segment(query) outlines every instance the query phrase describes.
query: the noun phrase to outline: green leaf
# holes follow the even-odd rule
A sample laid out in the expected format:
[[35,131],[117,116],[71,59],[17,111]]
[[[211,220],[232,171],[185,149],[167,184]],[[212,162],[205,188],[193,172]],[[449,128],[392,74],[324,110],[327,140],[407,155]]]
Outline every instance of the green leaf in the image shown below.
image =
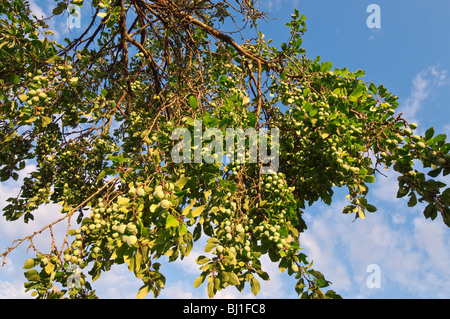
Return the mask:
[[41,115],[42,123],[42,127],[45,127],[46,126],[52,122],[52,119],[50,117],[42,116]]
[[213,242],[209,242],[205,247],[205,252],[211,252],[217,245],[217,243]]
[[32,116],[24,122],[29,123],[36,121],[37,119],[37,117],[36,116]]
[[229,274],[229,281],[228,279],[229,284],[234,285],[236,286],[240,284],[239,278],[238,277],[235,273],[231,272]]
[[369,87],[369,91],[374,95],[377,95],[378,89],[374,83],[371,83]]
[[16,74],[11,74],[10,77],[10,81],[13,83],[19,83],[20,81],[19,75],[18,77]]
[[189,180],[190,179],[183,175],[182,175],[180,179],[176,182],[175,182],[174,186],[180,188],[178,189],[182,189],[186,184]]
[[145,286],[142,286],[139,290],[137,294],[137,299],[142,299],[146,297],[148,293],[148,289],[149,289],[148,285],[143,285]]
[[3,142],[4,143],[8,142],[13,139],[13,137],[17,134],[17,130],[14,131],[7,136]]
[[303,107],[305,111],[305,112],[309,113],[309,111],[310,111],[312,107],[311,103],[304,101],[303,103]]
[[36,281],[40,280],[40,277],[37,270],[33,269],[32,270],[28,270],[28,271],[24,273],[24,275],[27,279],[29,281]]
[[367,183],[371,183],[375,182],[376,178],[374,176],[370,175],[368,177],[367,175],[364,179],[365,182]]
[[63,2],[59,2],[61,3],[58,3],[57,7],[53,9],[52,13],[55,15],[59,15],[63,13],[66,9],[67,8],[67,4]]
[[431,203],[427,205],[423,213],[425,217],[425,218],[429,219],[427,218],[435,219],[437,214],[437,211],[433,203]]
[[118,154],[120,155],[116,156],[109,155],[108,159],[114,162],[123,163],[129,160],[130,160],[130,158],[126,158],[122,155],[124,154]]
[[28,98],[29,97],[25,94],[23,94],[19,96],[19,98],[21,102],[25,102]]
[[410,207],[414,207],[417,203],[417,198],[414,192],[411,192],[411,196],[410,199],[407,204],[409,208]]
[[37,265],[39,263],[33,258],[29,258],[31,259],[28,259],[25,263],[23,267],[23,269],[31,269]]
[[322,64],[321,67],[321,71],[325,73],[331,70],[332,66],[332,62],[326,62]]
[[432,177],[437,177],[441,172],[443,168],[441,167],[442,168],[438,168],[430,171],[426,174]]
[[203,256],[199,256],[196,260],[196,262],[198,265],[202,265],[206,263],[210,260],[208,257],[201,255]]
[[105,170],[104,170],[100,172],[97,178],[97,182],[103,179],[106,175],[107,174]]
[[366,207],[367,211],[372,212],[378,211],[376,210],[378,209],[374,206],[370,204],[367,204]]
[[209,298],[213,298],[215,294],[214,283],[214,281],[210,281],[207,286],[207,293]]
[[167,217],[166,222],[166,228],[174,227],[178,227],[180,222],[172,215],[171,214]]
[[353,91],[348,98],[350,100],[348,101],[356,102],[358,99],[362,94],[363,93],[362,90],[358,89],[354,91]]
[[260,289],[260,285],[258,281],[253,277],[250,281],[251,290],[252,292],[255,296],[259,293]]
[[189,103],[192,109],[197,109],[198,105],[198,101],[197,98],[193,97],[195,96],[190,96],[189,99]]
[[204,281],[205,280],[205,276],[201,275],[197,277],[194,282],[194,288],[198,288]]
[[270,279],[270,278],[267,272],[260,270],[258,270],[256,271],[260,278],[266,281]]
[[430,127],[425,133],[425,140],[428,140],[433,137],[433,136],[435,132],[433,127]]
[[446,139],[446,134],[440,134],[434,137],[434,141],[438,143],[439,142],[444,142]]
[[55,267],[53,263],[49,262],[48,262],[46,266],[45,265],[44,269],[47,274],[51,274],[54,271]]
[[191,215],[193,217],[197,217],[202,213],[206,206],[205,205],[201,205],[203,206],[200,206],[192,210]]

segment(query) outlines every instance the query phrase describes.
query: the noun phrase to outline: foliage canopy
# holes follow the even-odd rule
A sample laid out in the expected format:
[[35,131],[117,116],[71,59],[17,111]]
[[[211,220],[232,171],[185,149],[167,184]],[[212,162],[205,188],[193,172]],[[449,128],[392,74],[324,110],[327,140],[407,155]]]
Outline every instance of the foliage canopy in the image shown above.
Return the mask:
[[[29,161],[35,161],[37,169],[25,178],[18,197],[9,198],[3,214],[8,221],[22,219],[26,223],[33,219],[33,211],[48,203],[60,203],[61,215],[43,229],[51,229],[57,222],[68,221],[67,235],[62,244],[52,242],[48,252],[36,251],[36,256],[25,262],[26,289],[39,298],[96,298],[91,283],[115,264],[125,264],[143,284],[137,295],[140,299],[150,293],[157,297],[166,282],[158,258],[165,256],[171,261],[186,257],[201,237],[206,237],[205,255],[197,258],[201,270],[193,286],[206,284],[209,297],[229,285],[241,291],[247,283],[255,295],[260,291],[259,279],[270,280],[259,260],[264,254],[298,280],[294,288],[302,298],[340,298],[333,290],[323,291],[330,283],[311,263],[301,249],[300,235],[307,227],[302,216],[307,207],[320,200],[331,205],[334,187],[347,187],[349,204],[342,212],[360,218],[377,209],[365,199],[380,167],[391,167],[399,173],[397,197],[409,196],[408,207],[426,201],[425,217],[435,219],[440,213],[446,225],[450,226],[450,190],[433,178],[450,173],[450,145],[443,134],[436,135],[432,127],[422,136],[415,134],[416,125],[396,114],[397,98],[383,86],[362,81],[364,71],[332,68],[332,63],[306,57],[302,44],[306,17],[295,10],[287,27],[290,34],[278,49],[258,29],[258,22],[267,16],[258,10],[254,0],[222,1],[178,0],[95,0],[91,1],[72,0],[71,4],[91,6],[94,12],[80,37],[60,43],[51,40],[46,19],[33,18],[27,1],[12,0],[0,2],[0,181],[16,180]],[[201,121],[204,130],[214,128],[225,134],[226,128],[266,130],[280,129],[278,145],[279,168],[271,174],[261,174],[262,161],[203,162],[174,163],[171,155],[175,144],[172,134],[176,128],[184,128],[194,135],[195,121]],[[233,36],[240,31],[237,23],[233,33],[221,31],[222,25],[232,25],[240,17],[244,27],[255,29],[255,37],[238,44]],[[25,241],[31,241],[38,232],[19,240],[0,255],[4,257]],[[57,3],[53,15],[64,14],[70,3],[66,0]],[[78,284],[70,284],[75,264],[81,269]],[[423,164],[422,172],[415,168],[415,159]]]

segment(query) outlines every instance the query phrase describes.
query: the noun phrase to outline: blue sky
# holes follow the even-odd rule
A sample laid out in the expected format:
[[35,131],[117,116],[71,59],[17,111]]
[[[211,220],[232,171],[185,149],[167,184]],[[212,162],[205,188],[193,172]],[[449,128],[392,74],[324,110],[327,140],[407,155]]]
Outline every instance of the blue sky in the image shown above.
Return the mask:
[[[450,18],[450,2],[442,0],[424,1],[372,1],[350,0],[343,1],[283,0],[262,1],[262,9],[276,19],[260,25],[261,31],[277,44],[287,39],[289,30],[284,26],[295,8],[307,17],[307,31],[303,42],[308,58],[320,56],[323,61],[331,61],[335,67],[347,67],[351,70],[362,69],[366,71],[365,81],[385,85],[389,91],[399,96],[399,110],[407,120],[417,122],[422,133],[432,125],[437,132],[450,134],[450,80],[448,72],[450,68]],[[379,210],[363,220],[353,221],[353,217],[341,214],[342,208],[346,205],[345,192],[337,190],[331,207],[319,203],[304,212],[309,229],[301,237],[301,241],[310,259],[314,260],[314,265],[333,283],[331,287],[345,298],[448,298],[450,293],[450,230],[443,224],[440,216],[434,221],[427,220],[422,216],[423,204],[408,209],[405,199],[396,199],[397,175],[387,170],[388,178],[381,177],[371,186],[370,198]],[[207,298],[206,287],[193,288],[193,281],[200,274],[194,260],[202,251],[202,245],[195,246],[190,257],[181,262],[164,263],[162,269],[168,280],[160,298]],[[118,266],[93,284],[101,298],[134,298],[141,283],[123,266]],[[21,268],[27,257],[26,244],[8,256],[6,266],[0,269],[0,298],[28,298],[23,291],[23,272]],[[26,226],[18,222],[12,224],[0,219],[0,252],[14,240],[29,234],[58,217],[60,209],[54,205],[41,208],[36,215],[36,221]],[[279,273],[276,266],[265,259],[263,263],[272,278],[270,282],[261,282],[261,291],[257,298],[295,298],[294,279]],[[369,29],[366,24],[368,4],[378,4],[381,10],[381,29]],[[0,208],[4,207],[6,198],[16,195],[20,184],[8,182],[0,184]],[[78,30],[68,31],[64,21],[56,20],[49,23],[57,38],[77,36]],[[368,288],[366,281],[371,274],[366,268],[374,264],[380,266],[380,288]],[[49,14],[54,1],[46,0],[30,0],[34,13]],[[218,293],[217,298],[254,298],[248,289],[241,295],[232,287]],[[35,239],[36,246],[43,247],[48,243],[48,233]],[[61,239],[65,231],[65,224],[55,228],[55,232]],[[91,12],[88,5],[82,9],[81,16],[87,19]],[[22,173],[21,177],[35,168],[31,162]],[[450,180],[448,176],[441,179],[448,184]]]

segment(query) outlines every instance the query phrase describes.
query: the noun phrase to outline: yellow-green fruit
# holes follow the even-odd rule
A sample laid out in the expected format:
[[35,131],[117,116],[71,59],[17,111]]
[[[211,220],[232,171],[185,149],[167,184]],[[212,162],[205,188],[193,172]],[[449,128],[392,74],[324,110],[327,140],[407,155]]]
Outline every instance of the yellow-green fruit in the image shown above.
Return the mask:
[[136,192],[137,195],[141,197],[144,197],[146,194],[145,190],[141,187],[139,187]]
[[417,128],[417,124],[415,123],[410,123],[409,127],[412,129],[416,129]]
[[133,235],[132,235],[128,237],[126,242],[130,247],[136,244],[137,240],[137,237]]
[[130,188],[128,192],[128,193],[130,196],[134,196],[136,192],[136,189],[134,188]]
[[161,190],[157,190],[153,193],[153,197],[157,199],[161,199],[160,200],[164,198],[164,196],[165,196],[163,191]]
[[165,209],[167,209],[171,206],[171,202],[165,199],[161,201],[160,206]]
[[122,224],[122,225],[119,226],[117,230],[119,233],[123,234],[125,231],[127,227],[127,226]]
[[136,231],[136,225],[130,222],[130,224],[129,222],[126,226],[126,230],[132,233],[135,231]]
[[444,166],[446,163],[446,159],[442,157],[439,157],[437,161],[437,164],[441,166]]

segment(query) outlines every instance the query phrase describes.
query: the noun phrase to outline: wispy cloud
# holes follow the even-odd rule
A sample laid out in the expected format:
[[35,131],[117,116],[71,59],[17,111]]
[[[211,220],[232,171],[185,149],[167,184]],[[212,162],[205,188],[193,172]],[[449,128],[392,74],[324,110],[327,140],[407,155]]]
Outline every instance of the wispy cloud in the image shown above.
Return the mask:
[[403,114],[404,118],[410,122],[418,122],[419,112],[426,106],[426,102],[437,93],[437,89],[449,83],[447,76],[447,71],[440,69],[438,65],[431,66],[426,69],[421,71],[413,78],[410,96],[400,105],[399,112]]
[[[346,202],[342,200],[331,207],[321,206],[308,223],[309,227],[303,238],[303,243],[310,257],[314,262],[315,268],[323,272],[327,279],[334,283],[331,287],[346,298],[446,298],[450,292],[449,288],[450,276],[450,254],[446,248],[450,243],[450,236],[441,220],[430,221],[424,218],[420,209],[415,207],[403,211],[392,205],[390,201],[379,203],[377,212],[368,215],[364,221],[359,219],[354,222],[352,217],[340,213]],[[381,272],[381,288],[370,288],[365,284],[369,274],[366,267],[371,264],[376,264],[380,266]],[[400,224],[394,221],[399,218],[401,214],[407,221]]]
[[266,10],[270,12],[275,11],[277,11],[289,5],[292,7],[297,7],[299,3],[299,0],[268,0],[266,1],[262,1],[261,4],[263,10]]

